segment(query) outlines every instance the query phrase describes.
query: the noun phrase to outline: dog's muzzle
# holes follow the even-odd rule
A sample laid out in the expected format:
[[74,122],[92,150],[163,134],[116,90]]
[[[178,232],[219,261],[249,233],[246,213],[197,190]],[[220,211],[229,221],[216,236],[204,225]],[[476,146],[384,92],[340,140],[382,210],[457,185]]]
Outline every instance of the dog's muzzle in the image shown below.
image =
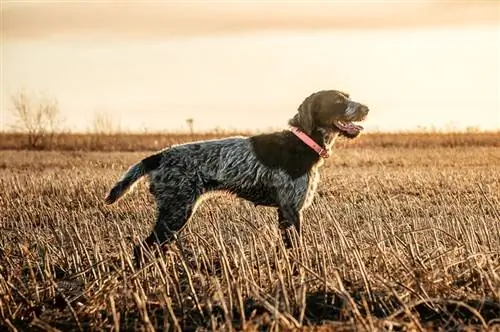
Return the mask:
[[366,117],[369,111],[368,107],[362,104],[350,100],[348,106],[345,112],[345,120],[336,120],[333,124],[340,130],[344,132],[353,137],[359,134],[364,128],[361,126],[353,123],[353,121],[363,121]]
[[352,101],[350,101],[345,112],[346,120],[349,121],[363,121],[366,117],[369,112],[369,111],[368,107],[362,104]]

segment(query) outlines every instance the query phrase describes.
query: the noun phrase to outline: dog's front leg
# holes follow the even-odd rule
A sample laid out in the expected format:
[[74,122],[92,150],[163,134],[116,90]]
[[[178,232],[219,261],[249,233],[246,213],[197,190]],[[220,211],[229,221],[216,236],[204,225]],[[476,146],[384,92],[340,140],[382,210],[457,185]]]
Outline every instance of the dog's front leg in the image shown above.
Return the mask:
[[294,228],[300,242],[301,232],[301,218],[302,220],[301,212],[297,209],[293,207],[289,206],[285,206],[278,209],[278,217],[279,227],[281,231],[283,240],[286,248],[288,249],[293,247],[293,243],[291,231],[292,233]]

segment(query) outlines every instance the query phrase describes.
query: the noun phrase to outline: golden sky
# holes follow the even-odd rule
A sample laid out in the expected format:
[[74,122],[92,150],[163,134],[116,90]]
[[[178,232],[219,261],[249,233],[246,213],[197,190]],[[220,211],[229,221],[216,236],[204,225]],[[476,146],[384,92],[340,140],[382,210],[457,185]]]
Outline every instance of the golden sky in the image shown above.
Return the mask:
[[57,98],[69,129],[87,130],[94,114],[100,112],[110,113],[123,128],[135,130],[186,129],[185,118],[195,118],[195,129],[226,128],[261,129],[284,126],[302,100],[312,92],[323,89],[348,90],[354,99],[368,104],[373,109],[364,127],[374,130],[402,130],[433,126],[438,129],[477,127],[488,129],[500,129],[500,1],[358,1],[300,2],[294,1],[248,2],[175,2],[89,1],[2,1],[1,90],[0,131],[11,123],[9,96],[21,89],[43,92]]
[[175,36],[215,34],[274,29],[290,30],[343,28],[358,29],[398,27],[463,25],[480,23],[484,24],[499,22],[499,4],[496,0],[442,1],[368,1],[267,1],[187,1],[183,3],[175,1],[3,1],[3,25],[2,30],[7,37],[20,38],[40,37],[60,34],[91,33],[116,36],[149,38]]

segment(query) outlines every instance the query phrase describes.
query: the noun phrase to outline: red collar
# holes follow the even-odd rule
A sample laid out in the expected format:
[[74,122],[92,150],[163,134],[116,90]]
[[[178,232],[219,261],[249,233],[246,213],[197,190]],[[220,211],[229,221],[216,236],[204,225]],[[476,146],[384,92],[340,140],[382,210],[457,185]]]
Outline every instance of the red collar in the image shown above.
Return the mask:
[[302,141],[316,152],[323,158],[327,158],[330,156],[327,150],[323,148],[319,145],[311,138],[305,133],[303,131],[296,127],[290,126],[290,131],[296,135]]

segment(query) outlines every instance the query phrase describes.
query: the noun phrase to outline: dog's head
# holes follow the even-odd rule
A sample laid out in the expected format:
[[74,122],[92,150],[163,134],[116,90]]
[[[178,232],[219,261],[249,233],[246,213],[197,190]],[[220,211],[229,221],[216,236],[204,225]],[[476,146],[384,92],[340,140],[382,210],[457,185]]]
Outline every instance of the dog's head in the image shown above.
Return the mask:
[[362,126],[354,124],[353,122],[361,121],[365,119],[369,111],[368,107],[350,99],[348,94],[340,91],[332,90],[324,90],[313,94],[306,98],[298,108],[298,112],[293,119],[289,120],[291,125],[299,125],[304,132],[310,135],[314,130],[320,128],[329,132],[336,132],[343,136],[350,138],[354,138],[358,136],[363,128]]

